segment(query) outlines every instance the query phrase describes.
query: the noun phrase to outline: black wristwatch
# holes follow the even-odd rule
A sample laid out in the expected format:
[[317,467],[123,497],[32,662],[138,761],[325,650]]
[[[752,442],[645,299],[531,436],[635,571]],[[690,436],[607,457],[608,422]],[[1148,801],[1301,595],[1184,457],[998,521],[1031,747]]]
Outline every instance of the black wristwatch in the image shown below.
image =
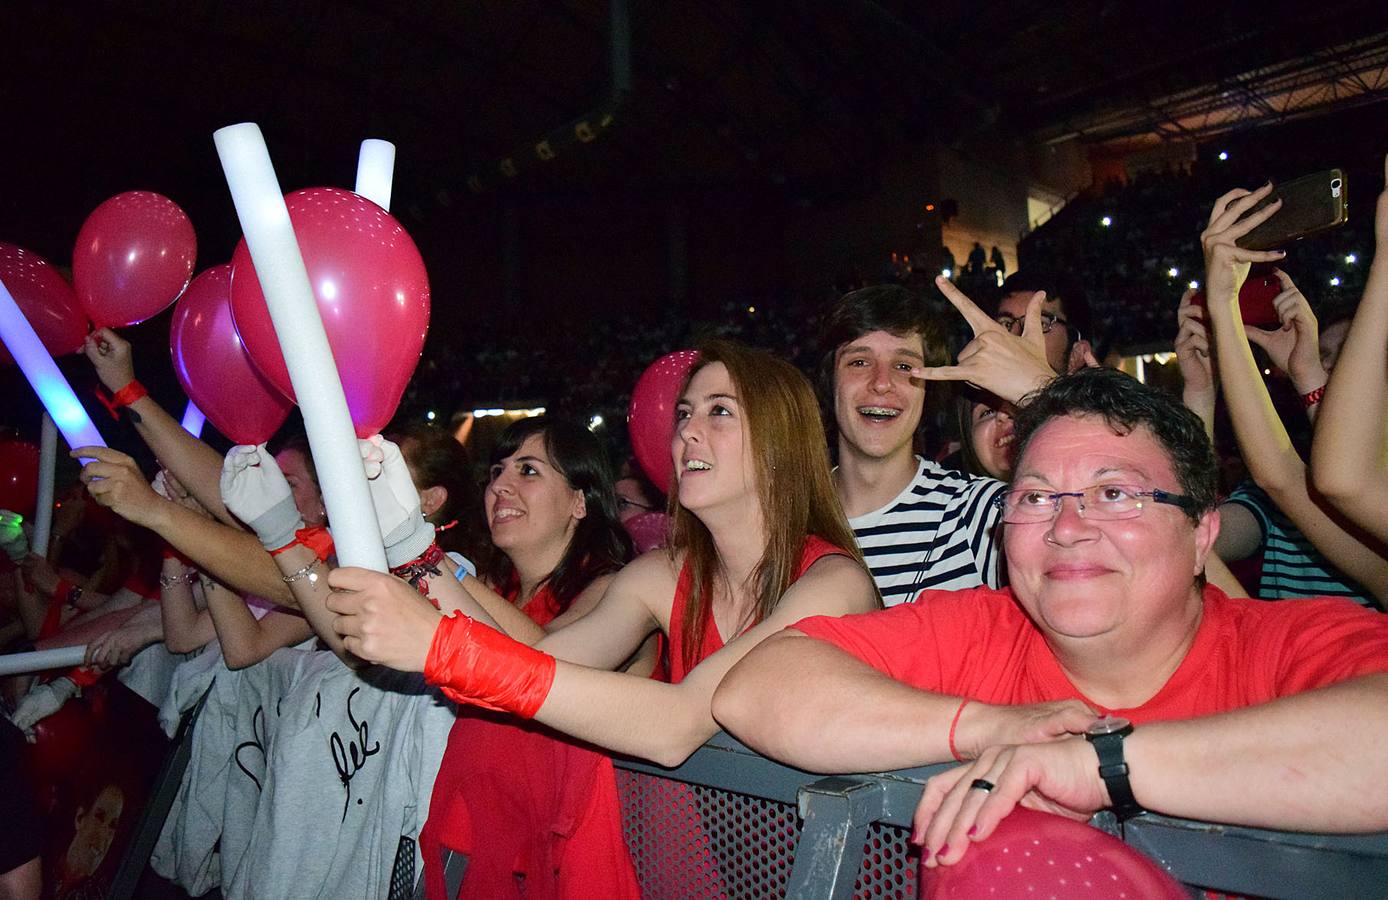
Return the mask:
[[1085,738],[1095,747],[1099,760],[1099,773],[1106,786],[1111,802],[1111,809],[1120,822],[1145,812],[1135,799],[1129,780],[1129,769],[1124,757],[1124,738],[1133,732],[1133,725],[1129,721],[1120,717],[1105,716],[1094,723],[1085,733]]

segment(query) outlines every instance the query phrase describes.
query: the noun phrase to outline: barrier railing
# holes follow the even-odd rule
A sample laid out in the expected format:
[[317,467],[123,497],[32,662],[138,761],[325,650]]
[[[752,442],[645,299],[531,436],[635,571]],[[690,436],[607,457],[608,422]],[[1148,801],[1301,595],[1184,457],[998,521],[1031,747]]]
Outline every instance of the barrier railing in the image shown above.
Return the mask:
[[[824,777],[782,766],[756,754],[728,736],[720,733],[676,770],[630,760],[617,760],[627,840],[647,897],[794,897],[798,898],[915,897],[917,856],[906,842],[922,782],[945,765],[874,775]],[[1152,857],[1179,881],[1214,890],[1263,898],[1388,896],[1388,834],[1345,836],[1280,832],[1145,815],[1119,826],[1107,812],[1093,822]]]

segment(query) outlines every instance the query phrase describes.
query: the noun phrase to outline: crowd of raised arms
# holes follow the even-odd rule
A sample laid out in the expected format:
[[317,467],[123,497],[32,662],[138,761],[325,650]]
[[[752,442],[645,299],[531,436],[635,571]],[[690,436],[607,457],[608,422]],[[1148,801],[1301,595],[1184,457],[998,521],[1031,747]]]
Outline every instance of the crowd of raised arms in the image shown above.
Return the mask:
[[[574,409],[515,421],[489,451],[486,484],[476,484],[465,448],[441,429],[412,429],[359,442],[390,573],[338,566],[308,442],[292,439],[216,453],[145,395],[129,403],[130,420],[161,466],[153,479],[117,449],[82,447],[81,490],[65,498],[49,554],[31,555],[24,532],[6,532],[5,602],[12,630],[37,647],[87,644],[87,667],[64,677],[9,681],[4,768],[13,781],[11,734],[30,733],[98,673],[122,667],[153,643],[174,654],[219,653],[227,678],[295,645],[337,658],[368,686],[381,667],[411,674],[418,696],[450,703],[446,746],[430,757],[428,817],[417,831],[429,897],[449,897],[440,851],[467,853],[463,897],[586,890],[609,897],[641,895],[624,843],[611,754],[678,766],[721,728],[770,759],[817,773],[875,772],[957,761],[925,784],[912,835],[926,867],[954,865],[1019,805],[1085,820],[1104,808],[1296,831],[1343,833],[1388,831],[1388,615],[1388,191],[1374,207],[1375,255],[1353,318],[1320,324],[1280,251],[1242,249],[1238,239],[1278,211],[1268,185],[1215,198],[1202,234],[1204,302],[1181,297],[1174,340],[1184,393],[1168,394],[1100,362],[1086,298],[1060,273],[1022,270],[1004,282],[999,299],[976,303],[944,276],[934,285],[954,309],[946,315],[907,285],[868,286],[843,294],[824,315],[813,373],[736,341],[706,340],[679,393],[670,434],[671,483],[646,484],[635,466],[617,467]],[[34,834],[7,825],[0,896],[36,897],[40,878]],[[84,347],[104,387],[116,393],[137,379],[129,342],[103,328]],[[1279,280],[1276,329],[1244,326],[1237,295],[1252,266]],[[1226,410],[1248,478],[1226,491],[1212,442],[1217,403]],[[953,454],[923,453],[927,408],[948,396],[959,430]],[[1286,422],[1270,398],[1255,348],[1294,385],[1308,422]],[[632,513],[664,512],[660,540],[626,531]],[[0,790],[15,822],[33,821],[21,784]],[[151,541],[161,569],[146,589],[137,576]],[[955,354],[948,341],[961,316],[972,338]],[[303,811],[303,831],[335,827]]]

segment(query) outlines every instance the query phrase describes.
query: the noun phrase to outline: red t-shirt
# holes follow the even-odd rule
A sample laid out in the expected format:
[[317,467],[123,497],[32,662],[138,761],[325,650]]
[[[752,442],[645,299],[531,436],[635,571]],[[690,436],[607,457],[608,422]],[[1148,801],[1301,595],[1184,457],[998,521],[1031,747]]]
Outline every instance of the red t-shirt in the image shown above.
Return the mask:
[[1278,602],[1230,598],[1214,586],[1207,586],[1198,633],[1187,655],[1163,687],[1149,701],[1134,709],[1102,709],[1074,686],[1062,670],[1044,638],[1007,590],[924,591],[912,602],[878,612],[834,618],[812,617],[793,626],[808,636],[827,641],[895,679],[924,690],[999,704],[1026,704],[1076,697],[1099,709],[1140,723],[1196,717],[1253,705],[1367,674],[1388,672],[1388,615],[1373,612],[1340,597]]

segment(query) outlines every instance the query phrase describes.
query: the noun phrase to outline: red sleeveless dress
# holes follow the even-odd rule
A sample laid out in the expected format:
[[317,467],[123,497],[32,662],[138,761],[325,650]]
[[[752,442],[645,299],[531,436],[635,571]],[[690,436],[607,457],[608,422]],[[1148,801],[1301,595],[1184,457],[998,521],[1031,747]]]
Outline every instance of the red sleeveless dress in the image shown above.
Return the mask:
[[[621,812],[611,760],[607,756],[539,724],[484,710],[462,709],[454,725],[434,785],[428,819],[419,837],[429,900],[448,900],[442,866],[444,850],[462,852],[468,859],[459,898],[574,898],[587,897],[640,898],[640,889],[621,833]],[[547,585],[521,610],[540,626],[546,625],[561,612]]]

